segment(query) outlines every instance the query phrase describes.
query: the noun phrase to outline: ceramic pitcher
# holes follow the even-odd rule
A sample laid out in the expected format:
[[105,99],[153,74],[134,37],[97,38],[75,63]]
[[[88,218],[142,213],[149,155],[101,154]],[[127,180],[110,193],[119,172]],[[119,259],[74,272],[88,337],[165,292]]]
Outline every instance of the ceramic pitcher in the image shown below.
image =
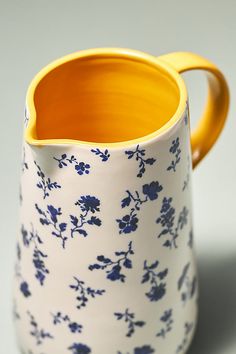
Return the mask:
[[[21,206],[14,285],[14,317],[20,352],[26,354],[181,354],[186,353],[194,333],[197,317],[198,283],[193,246],[191,191],[191,171],[210,149],[221,131],[227,114],[229,98],[227,85],[223,75],[211,62],[195,54],[180,52],[165,55],[158,58],[140,51],[123,48],[96,48],[78,51],[48,65],[37,74],[29,86],[26,101],[20,200]],[[194,133],[190,136],[188,97],[185,85],[180,73],[191,69],[206,69],[209,85],[209,94],[206,110]]]

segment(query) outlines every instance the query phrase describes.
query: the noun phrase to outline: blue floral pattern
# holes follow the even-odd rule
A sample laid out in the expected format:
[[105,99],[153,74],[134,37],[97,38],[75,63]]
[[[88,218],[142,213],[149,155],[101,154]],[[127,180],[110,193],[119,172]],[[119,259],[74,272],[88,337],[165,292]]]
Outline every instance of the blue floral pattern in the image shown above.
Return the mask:
[[[155,350],[149,345],[145,345],[141,347],[136,347],[133,352],[132,354],[150,354],[155,353]],[[117,354],[122,354],[119,350]],[[129,354],[128,352],[127,354]]]
[[43,199],[44,199],[49,196],[49,192],[54,189],[59,189],[62,187],[56,182],[52,182],[50,178],[48,177],[47,179],[44,173],[35,160],[34,162],[37,168],[37,174],[40,180],[39,181],[37,184],[37,187],[42,190],[43,194]]
[[173,316],[172,318],[173,313],[172,309],[171,309],[164,311],[163,315],[160,317],[160,321],[162,322],[164,327],[162,327],[160,331],[155,335],[158,337],[160,337],[165,338],[168,333],[172,330],[173,320]]
[[84,227],[85,224],[93,225],[97,226],[101,226],[101,219],[99,218],[95,215],[90,216],[90,215],[100,211],[100,200],[94,196],[86,195],[87,196],[83,196],[74,204],[78,206],[82,212],[79,217],[79,218],[75,216],[71,215],[70,214],[71,222],[73,226],[71,230],[71,236],[73,239],[74,233],[78,233],[83,236],[86,237],[88,234]]
[[28,248],[30,247],[31,243],[33,243],[33,264],[34,266],[36,271],[35,276],[36,278],[39,282],[41,286],[44,285],[45,277],[49,274],[49,270],[47,269],[44,261],[48,256],[39,249],[39,245],[43,244],[43,242],[36,231],[34,229],[32,224],[32,230],[29,232],[25,229],[23,224],[21,228],[22,239],[24,246]]
[[165,296],[166,292],[166,284],[164,280],[166,277],[168,273],[168,269],[166,268],[160,272],[156,272],[157,267],[158,269],[159,261],[157,260],[153,263],[149,265],[145,259],[143,268],[144,272],[141,283],[143,284],[146,283],[150,283],[151,287],[149,291],[145,294],[150,301],[155,301],[155,302],[160,300]]
[[139,173],[138,171],[137,177],[142,177],[146,170],[146,165],[153,165],[156,161],[156,159],[152,158],[144,158],[146,153],[145,150],[146,149],[140,149],[140,147],[141,146],[137,145],[135,150],[127,150],[126,149],[125,154],[128,155],[128,159],[132,159],[133,158],[137,161],[139,162],[138,169],[139,167]]
[[187,347],[189,343],[189,338],[193,329],[194,325],[192,322],[186,322],[184,325],[185,332],[184,335],[182,342],[178,346],[176,350],[176,354],[183,353],[184,353],[187,348]]
[[146,322],[138,320],[140,321],[135,320],[135,314],[128,311],[130,310],[127,308],[124,313],[118,312],[114,313],[115,317],[116,315],[117,320],[122,320],[126,323],[128,327],[128,331],[126,334],[127,337],[131,337],[135,332],[136,327],[142,327],[146,324],[144,323]]
[[68,348],[72,353],[73,354],[87,354],[91,353],[91,349],[86,345],[81,343],[75,343]]
[[71,333],[81,333],[83,328],[83,326],[82,325],[77,323],[78,322],[71,321],[70,317],[68,315],[64,315],[60,312],[55,313],[57,314],[52,314],[53,320],[53,324],[55,325],[64,323],[66,324],[68,328]]
[[28,311],[27,313],[29,317],[31,326],[30,335],[34,337],[35,341],[37,346],[42,344],[45,340],[49,339],[53,339],[53,336],[48,332],[43,329],[40,329],[40,328],[34,316]]
[[76,298],[78,302],[77,309],[81,309],[81,308],[86,306],[88,301],[89,301],[89,296],[90,298],[94,298],[98,295],[102,296],[105,292],[105,289],[96,289],[98,290],[93,289],[90,287],[85,285],[85,282],[76,277],[74,277],[76,284],[74,284],[70,285],[71,290],[72,288],[77,294],[78,292],[77,298]]
[[184,191],[188,188],[190,180],[190,157],[188,154],[187,159],[187,171],[185,179],[183,183],[182,191]]
[[164,236],[169,238],[163,243],[163,246],[169,248],[169,249],[176,248],[178,247],[176,241],[179,235],[180,229],[181,231],[188,222],[188,216],[189,212],[185,205],[179,214],[177,221],[176,226],[174,226],[175,224],[176,213],[175,209],[172,205],[172,198],[168,198],[164,197],[162,203],[162,207],[160,213],[160,215],[156,221],[157,224],[161,224],[163,230],[159,233],[158,238],[162,237]]
[[27,170],[29,169],[28,164],[26,161],[26,157],[25,148],[23,145],[22,159],[21,166],[22,173],[26,172],[24,171]]
[[197,286],[197,277],[194,275],[192,279],[190,279],[188,274],[189,272],[190,267],[190,263],[187,263],[184,267],[178,280],[178,291],[182,292],[181,293],[181,299],[184,305],[188,300],[192,299],[196,292]]
[[56,208],[52,205],[47,205],[47,210],[45,211],[40,208],[36,202],[35,207],[38,212],[40,216],[40,223],[43,225],[52,226],[53,228],[52,235],[60,240],[63,248],[65,248],[65,244],[68,238],[65,234],[65,233],[67,229],[67,223],[63,222],[60,223],[57,218],[62,215],[61,207],[57,208]]
[[21,268],[21,263],[20,265],[21,259],[21,249],[19,243],[17,243],[17,261],[15,267],[15,276],[16,278],[19,282],[19,289],[22,294],[25,298],[29,298],[32,295],[30,290],[28,282],[26,281],[22,275]]
[[106,150],[105,148],[104,152],[102,151],[98,148],[94,149],[91,149],[91,153],[92,152],[96,155],[100,157],[102,162],[104,162],[108,161],[108,160],[110,156],[110,154],[107,148]]
[[134,252],[132,248],[132,242],[129,242],[127,251],[116,251],[115,253],[116,259],[112,260],[108,258],[103,255],[99,255],[97,258],[98,263],[93,264],[89,266],[89,270],[93,271],[94,270],[102,270],[106,269],[106,278],[112,281],[120,281],[124,283],[125,281],[126,275],[122,273],[123,269],[128,269],[128,270],[132,268],[132,260],[127,256],[130,256],[134,254]]
[[57,161],[58,165],[58,167],[62,169],[63,168],[68,166],[68,164],[73,165],[75,170],[77,174],[82,175],[86,175],[90,173],[90,164],[86,163],[82,161],[78,162],[77,158],[73,155],[72,154],[70,158],[68,158],[67,154],[62,154],[60,158],[53,157],[53,159]]
[[149,201],[153,201],[157,199],[159,195],[163,188],[158,181],[154,181],[149,184],[144,184],[142,187],[142,192],[143,196],[140,196],[140,192],[136,191],[132,194],[129,190],[126,191],[127,195],[121,202],[121,207],[124,208],[128,207],[132,204],[132,208],[130,209],[130,213],[126,215],[120,219],[116,219],[119,229],[119,234],[127,234],[135,231],[138,227],[138,220],[137,213],[140,209],[143,204]]
[[170,164],[167,168],[167,171],[171,171],[176,172],[176,167],[179,162],[180,162],[181,156],[181,152],[179,138],[178,136],[177,138],[173,140],[170,148],[169,151],[173,156],[173,159]]

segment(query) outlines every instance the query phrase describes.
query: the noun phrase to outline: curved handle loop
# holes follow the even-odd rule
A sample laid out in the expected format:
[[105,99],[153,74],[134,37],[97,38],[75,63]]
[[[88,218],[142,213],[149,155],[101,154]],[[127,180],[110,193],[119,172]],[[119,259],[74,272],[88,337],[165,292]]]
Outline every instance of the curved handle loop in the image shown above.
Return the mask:
[[206,59],[196,54],[187,52],[174,52],[157,58],[168,64],[180,73],[190,70],[204,70],[208,79],[208,98],[206,107],[202,117],[199,122],[195,130],[191,135],[192,156],[193,166],[194,168],[211,148],[214,144],[222,130],[227,116],[229,105],[229,91],[228,86],[224,77],[220,70],[212,63]]

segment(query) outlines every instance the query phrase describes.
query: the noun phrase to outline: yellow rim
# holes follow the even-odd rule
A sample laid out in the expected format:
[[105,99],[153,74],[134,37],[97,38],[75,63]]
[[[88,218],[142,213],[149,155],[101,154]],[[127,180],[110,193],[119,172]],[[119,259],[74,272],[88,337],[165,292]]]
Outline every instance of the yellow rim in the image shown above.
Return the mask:
[[[46,66],[34,77],[29,86],[26,96],[26,102],[29,118],[29,122],[25,132],[25,138],[26,142],[32,145],[37,145],[39,146],[64,144],[83,145],[93,145],[112,148],[118,147],[122,147],[134,144],[138,144],[150,140],[159,136],[166,132],[178,122],[182,116],[186,108],[187,94],[186,87],[183,80],[177,71],[157,58],[149,54],[137,50],[124,48],[111,48],[95,48],[83,50],[64,56],[52,62]],[[36,128],[36,112],[34,102],[34,96],[35,90],[40,81],[51,71],[57,67],[64,64],[69,61],[86,58],[84,59],[91,58],[110,58],[112,57],[121,58],[138,61],[149,65],[157,69],[161,69],[168,73],[176,83],[178,87],[180,96],[179,104],[175,113],[166,124],[165,124],[159,129],[147,135],[135,139],[118,142],[108,143],[98,143],[94,142],[70,139],[37,139],[33,138],[33,133]]]

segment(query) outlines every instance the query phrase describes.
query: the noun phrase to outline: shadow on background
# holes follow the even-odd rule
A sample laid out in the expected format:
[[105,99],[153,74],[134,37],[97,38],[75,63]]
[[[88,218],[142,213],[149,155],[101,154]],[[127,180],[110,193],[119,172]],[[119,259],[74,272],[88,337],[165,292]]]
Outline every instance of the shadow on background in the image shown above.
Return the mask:
[[200,288],[199,307],[199,320],[194,340],[188,354],[221,354],[225,353],[226,349],[230,347],[233,342],[235,343],[236,329],[236,253],[234,254],[229,254],[228,258],[208,256],[202,256],[198,257],[199,284]]

